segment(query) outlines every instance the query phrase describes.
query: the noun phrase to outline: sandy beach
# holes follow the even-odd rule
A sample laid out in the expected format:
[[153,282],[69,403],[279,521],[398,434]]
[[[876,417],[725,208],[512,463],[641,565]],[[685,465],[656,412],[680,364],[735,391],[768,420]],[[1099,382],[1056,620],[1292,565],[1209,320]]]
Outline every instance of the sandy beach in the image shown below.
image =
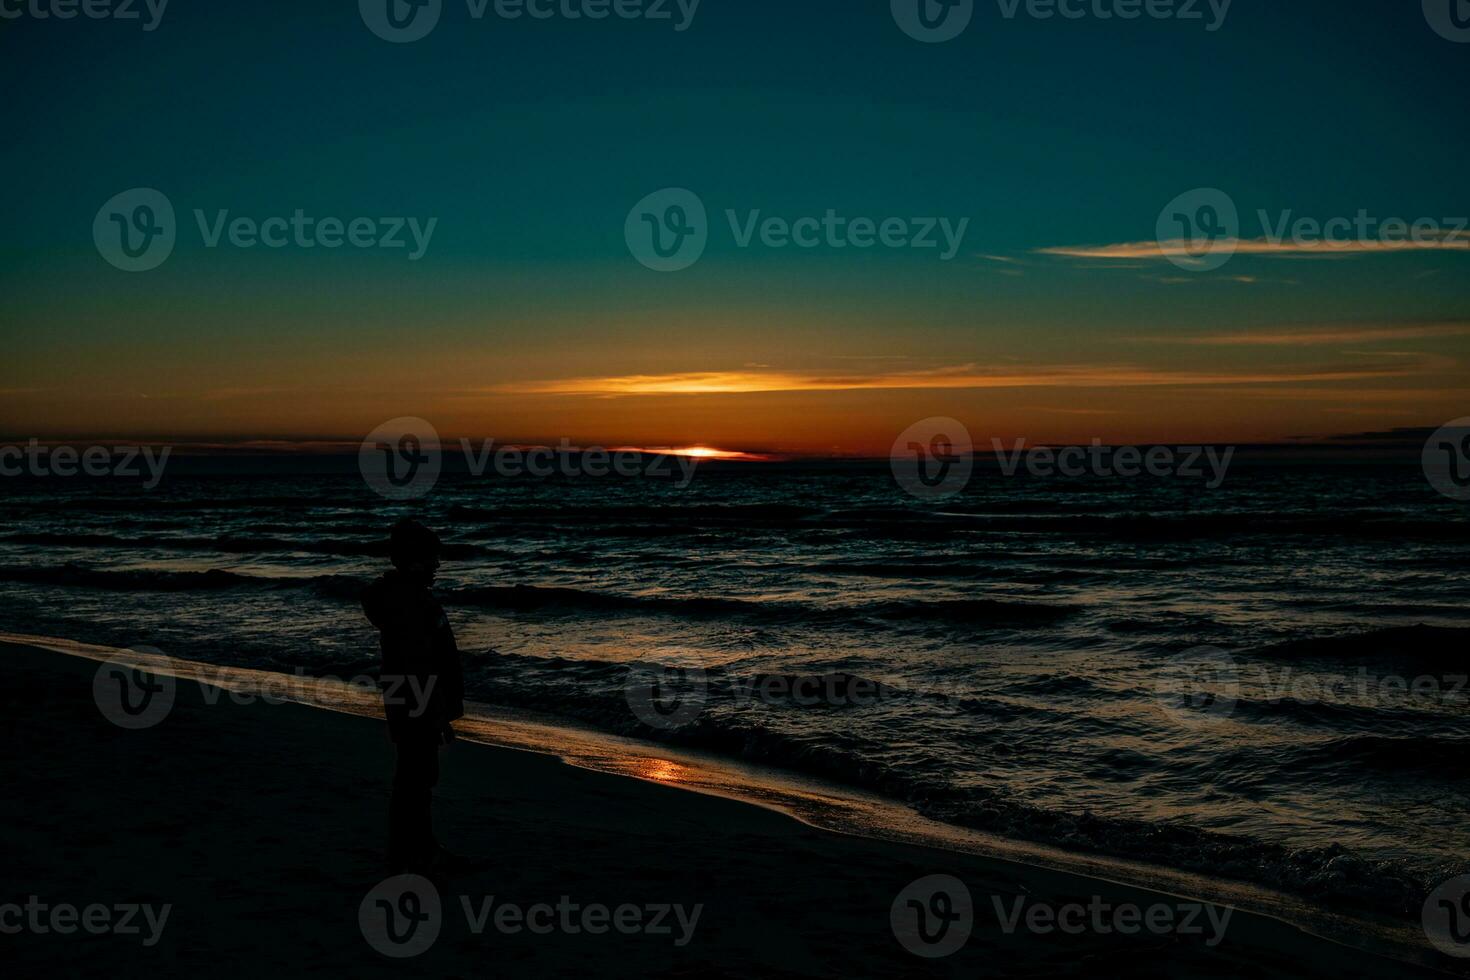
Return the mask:
[[[825,832],[761,807],[569,766],[544,755],[460,742],[448,748],[438,805],[440,836],[477,864],[435,884],[441,908],[436,939],[410,960],[377,952],[360,924],[359,909],[384,879],[381,851],[389,754],[381,722],[294,704],[236,703],[181,680],[168,716],[152,727],[127,731],[104,717],[92,692],[97,662],[6,643],[5,713],[10,747],[4,801],[6,887],[0,898],[7,961],[21,970],[163,976],[419,972],[448,976],[493,974],[691,976],[1065,975],[1126,973],[1149,976],[1399,976],[1433,972],[1347,950],[1272,919],[1026,865]],[[909,935],[907,945],[928,952],[962,938],[955,952],[933,959],[905,948],[891,922],[896,898],[917,896],[936,916],[958,906],[934,905],[921,880],[937,874],[960,880],[969,891],[973,915],[932,946]]]

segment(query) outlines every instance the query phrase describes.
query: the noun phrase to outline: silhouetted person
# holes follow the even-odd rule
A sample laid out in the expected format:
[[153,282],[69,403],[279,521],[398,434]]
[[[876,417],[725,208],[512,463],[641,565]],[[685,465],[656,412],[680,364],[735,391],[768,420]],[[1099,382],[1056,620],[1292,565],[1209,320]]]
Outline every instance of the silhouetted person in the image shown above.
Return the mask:
[[394,567],[362,592],[362,604],[367,617],[381,632],[382,663],[379,680],[390,736],[397,750],[390,805],[388,862],[393,873],[428,873],[443,855],[434,836],[431,817],[432,791],[439,778],[439,750],[455,737],[450,722],[463,716],[463,680],[458,652],[450,624],[430,589],[440,562],[441,544],[434,532],[416,521],[404,518],[391,529],[390,557]]

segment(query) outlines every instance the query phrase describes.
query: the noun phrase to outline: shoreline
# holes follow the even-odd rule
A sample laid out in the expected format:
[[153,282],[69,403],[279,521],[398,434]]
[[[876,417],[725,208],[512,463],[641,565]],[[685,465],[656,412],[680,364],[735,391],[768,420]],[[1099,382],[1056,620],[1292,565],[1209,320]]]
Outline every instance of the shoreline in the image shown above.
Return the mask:
[[[1186,896],[1238,909],[1255,928],[1283,929],[1312,947],[1319,958],[1326,947],[1346,953],[1353,947],[1408,963],[1453,970],[1458,964],[1413,941],[1413,931],[1399,924],[1327,914],[1291,897],[1261,889],[1131,862],[1118,861],[1001,839],[928,820],[903,805],[845,787],[693,752],[606,734],[562,722],[507,712],[493,712],[482,709],[459,724],[464,740],[497,752],[511,751],[572,770],[639,786],[674,787],[690,798],[723,798],[726,805],[753,806],[791,818],[814,833],[846,837],[861,847],[917,847],[953,858],[953,863],[979,862],[993,874],[1087,883],[1098,893],[1143,890],[1160,898],[1182,899]],[[290,675],[169,659],[166,664],[129,653],[133,661],[185,679],[203,680],[201,703],[205,708],[241,709],[224,690],[242,694],[278,691]],[[376,693],[317,678],[297,678],[298,684],[285,698],[253,699],[256,705],[275,708],[280,700],[357,717],[381,717]],[[96,661],[111,658],[123,651],[54,638],[0,634],[10,656],[16,648],[47,656]],[[886,943],[898,948],[890,934]]]

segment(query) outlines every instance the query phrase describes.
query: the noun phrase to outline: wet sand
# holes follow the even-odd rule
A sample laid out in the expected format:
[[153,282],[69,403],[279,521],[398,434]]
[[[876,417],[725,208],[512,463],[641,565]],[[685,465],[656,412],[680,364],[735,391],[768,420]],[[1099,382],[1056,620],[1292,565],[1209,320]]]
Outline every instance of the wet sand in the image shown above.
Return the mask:
[[[1227,909],[1192,909],[1188,899],[1003,860],[822,831],[767,808],[572,766],[548,756],[461,741],[446,750],[436,813],[441,840],[478,862],[474,869],[439,880],[438,938],[413,958],[392,958],[374,949],[360,926],[359,907],[386,876],[381,859],[391,754],[381,722],[297,704],[239,703],[180,680],[172,708],[156,726],[127,731],[105,718],[92,691],[97,662],[16,644],[0,644],[7,670],[2,692],[6,734],[0,903],[45,904],[36,929],[26,909],[0,918],[5,961],[25,976],[64,971],[90,975],[373,975],[410,972],[434,976],[898,976],[1055,975],[1344,977],[1438,975],[1339,946],[1263,916]],[[962,946],[944,958],[920,957],[897,939],[889,913],[906,886],[931,874],[962,880],[973,902],[973,923]],[[135,915],[136,934],[56,932],[56,907],[130,904],[171,907],[160,931]],[[1118,930],[1133,921],[1129,911],[1190,923],[1195,932]],[[938,947],[912,937],[909,946],[933,953],[965,931],[953,923]],[[920,904],[935,916],[955,907],[925,890]],[[1001,920],[1020,911],[1019,927],[1007,931]],[[491,896],[491,918],[473,931]]]

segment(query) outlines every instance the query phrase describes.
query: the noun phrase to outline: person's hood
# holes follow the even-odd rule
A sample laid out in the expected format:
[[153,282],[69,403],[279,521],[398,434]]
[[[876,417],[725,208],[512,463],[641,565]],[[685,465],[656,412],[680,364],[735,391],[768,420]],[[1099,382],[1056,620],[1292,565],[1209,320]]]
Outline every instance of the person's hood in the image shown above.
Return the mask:
[[395,569],[387,572],[363,590],[361,600],[365,614],[372,624],[380,629],[393,622],[402,619],[407,609],[422,599],[425,589],[409,580],[402,572]]

